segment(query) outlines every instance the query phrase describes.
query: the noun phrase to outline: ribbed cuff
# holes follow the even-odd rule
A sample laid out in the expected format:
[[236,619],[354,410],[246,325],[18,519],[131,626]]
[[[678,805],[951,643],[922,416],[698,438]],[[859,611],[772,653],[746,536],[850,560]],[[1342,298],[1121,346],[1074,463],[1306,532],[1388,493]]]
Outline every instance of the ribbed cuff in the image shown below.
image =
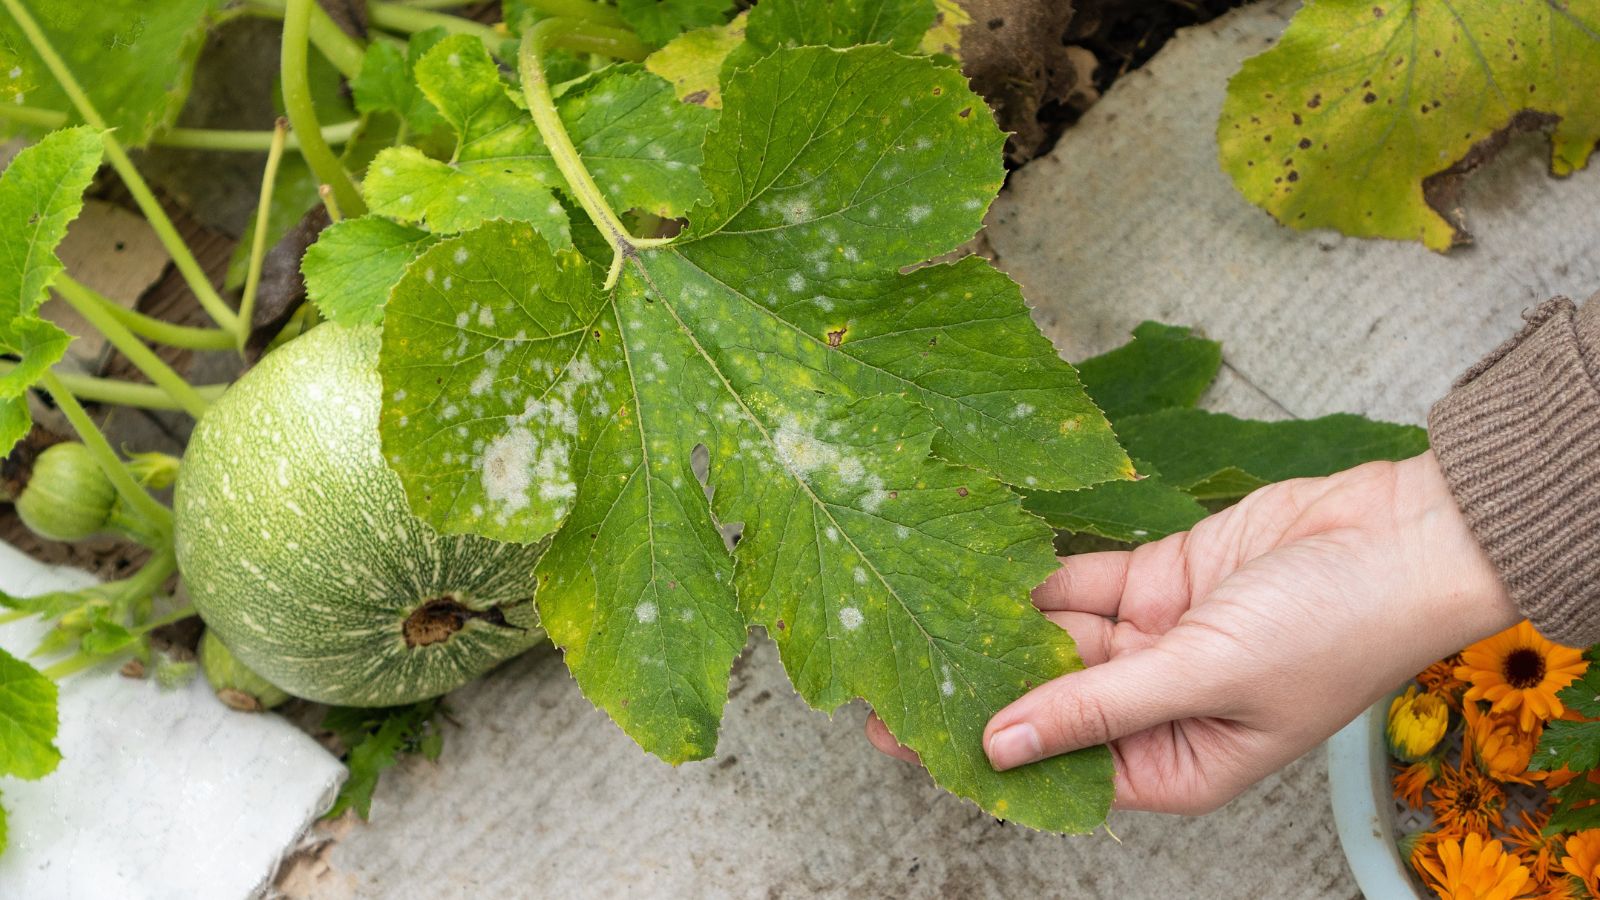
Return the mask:
[[1551,299],[1529,315],[1521,332],[1467,372],[1429,414],[1431,444],[1459,505],[1520,610],[1544,636],[1563,645],[1584,647],[1600,641],[1600,298],[1599,294],[1579,313],[1567,298]]

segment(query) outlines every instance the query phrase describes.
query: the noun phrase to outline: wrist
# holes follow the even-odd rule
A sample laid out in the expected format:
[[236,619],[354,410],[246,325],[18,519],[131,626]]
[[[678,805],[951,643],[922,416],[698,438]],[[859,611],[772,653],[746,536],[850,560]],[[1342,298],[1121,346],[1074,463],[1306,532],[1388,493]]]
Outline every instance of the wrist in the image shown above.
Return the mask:
[[1499,572],[1473,532],[1432,450],[1397,464],[1397,513],[1400,519],[1401,538],[1408,545],[1410,588],[1419,599],[1425,630],[1413,633],[1431,635],[1441,657],[1513,625],[1523,618]]

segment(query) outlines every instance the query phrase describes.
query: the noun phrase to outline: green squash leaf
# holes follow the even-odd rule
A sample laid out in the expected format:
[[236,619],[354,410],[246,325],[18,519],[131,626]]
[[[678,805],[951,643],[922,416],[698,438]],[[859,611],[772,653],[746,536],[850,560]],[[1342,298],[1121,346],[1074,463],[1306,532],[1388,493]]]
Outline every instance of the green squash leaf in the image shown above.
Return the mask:
[[82,196],[99,165],[103,145],[99,135],[85,126],[55,132],[20,152],[0,176],[0,220],[8,223],[0,232],[0,351],[18,357],[15,367],[0,377],[0,401],[6,404],[0,420],[0,438],[7,453],[31,425],[24,392],[62,358],[71,337],[36,314],[51,282],[63,268],[54,251],[65,235],[68,224],[82,209]]
[[326,318],[345,325],[381,322],[390,291],[413,260],[436,241],[426,232],[373,215],[338,222],[322,231],[316,243],[308,248],[301,262],[308,297]]
[[726,24],[686,32],[646,58],[644,64],[647,70],[671,83],[677,100],[714,109],[721,109],[720,73],[728,54],[744,43],[748,12],[742,12]]
[[[219,15],[221,0],[96,0],[92,2],[63,2],[59,0],[22,0],[54,47],[124,146],[143,147],[159,132],[173,124],[189,93],[194,67],[207,32]],[[37,86],[23,95],[27,105],[65,111],[77,122],[76,112],[43,65],[10,15],[0,16],[0,42],[23,58],[15,68],[31,74]]]
[[936,23],[937,10],[933,0],[764,0],[749,12],[745,42],[730,51],[724,64],[724,73],[746,67],[759,58],[781,47],[820,46],[843,48],[866,44],[884,43],[903,53],[916,53],[925,36]]
[[1417,427],[1372,421],[1356,415],[1336,414],[1316,419],[1267,422],[1238,419],[1228,415],[1193,409],[1170,409],[1120,420],[1116,428],[1131,457],[1151,463],[1166,483],[1185,489],[1201,500],[1238,498],[1264,484],[1293,478],[1329,475],[1368,461],[1405,459],[1427,450],[1427,432]]
[[0,649],[0,774],[32,780],[41,778],[53,771],[59,763],[61,755],[53,743],[58,729],[56,684],[31,666]]
[[[954,248],[976,231],[1002,180],[1000,131],[957,70],[882,47],[778,49],[727,86],[720,124],[705,138],[704,199],[673,242],[629,248],[618,286],[603,293],[600,270],[575,252],[546,250],[526,226],[492,224],[434,247],[413,263],[390,299],[382,356],[385,448],[417,511],[435,525],[499,535],[523,513],[566,514],[537,570],[539,614],[586,695],[647,749],[674,763],[712,754],[731,667],[751,623],[766,628],[802,696],[824,710],[862,696],[943,786],[996,814],[1040,828],[1084,832],[1101,822],[1111,798],[1109,754],[1101,747],[996,774],[983,757],[980,734],[989,716],[1031,686],[1081,666],[1069,637],[1033,610],[1027,594],[1056,567],[1049,528],[1024,511],[1003,480],[1066,489],[1129,476],[1131,465],[1074,374],[1032,324],[1016,286],[980,259],[901,271]],[[453,406],[454,444],[422,449],[439,424],[418,417]],[[433,457],[459,468],[417,496]],[[463,482],[492,501],[445,498]]]
[[425,53],[448,34],[440,27],[411,35],[406,51],[384,41],[375,41],[368,46],[361,70],[350,83],[356,109],[362,113],[389,112],[399,116],[412,132],[419,135],[427,135],[445,124],[443,117],[417,86],[414,68]]
[[1190,529],[1210,513],[1190,493],[1165,483],[1157,475],[1134,481],[1108,482],[1089,489],[1066,492],[1028,492],[1023,495],[1023,506],[1058,530],[1094,535],[1112,540],[1135,544],[1153,541]]
[[1077,367],[1085,389],[1113,423],[1123,417],[1175,407],[1193,407],[1221,370],[1221,344],[1199,337],[1187,328],[1146,321],[1135,328],[1130,342],[1101,355],[1082,361]]
[[685,31],[723,23],[734,4],[729,0],[618,0],[617,8],[642,41],[655,46],[662,46]]
[[[556,107],[573,141],[611,204],[620,209],[636,208],[663,216],[681,216],[700,196],[699,168],[703,138],[717,115],[712,111],[676,102],[670,84],[634,65],[614,65],[564,86]],[[512,98],[496,64],[476,38],[458,35],[441,41],[418,62],[416,72],[420,87],[455,130],[458,138],[454,162],[460,170],[490,175],[510,169],[533,190],[532,184],[559,185],[560,177],[526,111]]]
[[567,216],[540,174],[524,162],[498,160],[449,164],[430,159],[414,147],[404,146],[385,149],[375,158],[361,189],[371,212],[425,228],[436,234],[451,234],[470,230],[492,219],[518,220],[533,223],[550,240],[562,245],[570,242]]
[[1321,0],[1301,7],[1277,46],[1247,61],[1230,83],[1218,130],[1221,163],[1245,197],[1296,229],[1330,227],[1351,235],[1422,241],[1429,248],[1442,251],[1468,238],[1442,198],[1430,203],[1425,180],[1455,167],[1471,168],[1507,129],[1552,123],[1552,174],[1567,175],[1585,164],[1600,134],[1600,5],[1526,0],[1457,4],[1401,0],[1391,3]]

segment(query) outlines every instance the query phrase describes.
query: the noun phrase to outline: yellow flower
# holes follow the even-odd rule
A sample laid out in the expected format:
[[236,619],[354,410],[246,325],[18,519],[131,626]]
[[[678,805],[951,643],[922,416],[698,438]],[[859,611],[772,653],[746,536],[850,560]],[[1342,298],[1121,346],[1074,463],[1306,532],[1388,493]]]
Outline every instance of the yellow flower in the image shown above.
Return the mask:
[[1430,885],[1442,900],[1513,900],[1524,897],[1535,886],[1528,869],[1517,861],[1516,857],[1505,853],[1499,841],[1486,841],[1480,834],[1472,833],[1459,840],[1441,840],[1436,847],[1436,856],[1423,858],[1422,864]]
[[1587,666],[1581,651],[1555,644],[1540,636],[1526,620],[1509,629],[1475,644],[1462,652],[1462,665],[1455,668],[1455,676],[1471,684],[1463,697],[1468,701],[1482,699],[1491,702],[1493,712],[1506,713],[1520,710],[1519,724],[1523,731],[1531,731],[1539,721],[1561,716],[1565,709],[1555,694],[1583,674]]
[[1404,694],[1395,698],[1390,705],[1387,729],[1388,744],[1391,754],[1401,762],[1412,763],[1433,751],[1448,730],[1449,710],[1442,699],[1432,694],[1420,694],[1414,684]]
[[1600,829],[1589,829],[1572,834],[1566,841],[1565,848],[1567,855],[1562,858],[1561,863],[1564,870],[1582,881],[1584,886],[1592,896],[1600,893]]
[[1522,731],[1517,720],[1511,717],[1484,713],[1477,702],[1469,701],[1462,706],[1465,725],[1463,732],[1463,752],[1475,760],[1481,771],[1498,781],[1530,784],[1534,776],[1526,770],[1537,745],[1541,729],[1537,724],[1533,731]]
[[1487,836],[1490,827],[1501,828],[1505,793],[1496,782],[1485,777],[1469,765],[1464,763],[1460,768],[1443,767],[1441,779],[1432,787],[1434,799],[1427,802],[1433,812],[1441,837],[1460,838],[1473,833]]

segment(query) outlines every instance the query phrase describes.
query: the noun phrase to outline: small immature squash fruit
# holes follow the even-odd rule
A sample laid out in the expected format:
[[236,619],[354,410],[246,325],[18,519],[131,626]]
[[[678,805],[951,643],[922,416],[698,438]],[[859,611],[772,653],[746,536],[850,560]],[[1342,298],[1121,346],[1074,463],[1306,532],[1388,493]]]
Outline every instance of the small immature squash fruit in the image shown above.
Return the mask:
[[400,481],[382,459],[378,429],[381,386],[376,366],[380,337],[378,330],[325,324],[268,355],[212,405],[195,429],[180,470],[175,497],[176,547],[180,570],[197,611],[243,665],[291,695],[346,706],[384,706],[413,702],[445,693],[542,640],[533,603],[533,568],[545,546],[502,543],[470,535],[442,535],[410,513]]
[[49,446],[36,458],[27,484],[16,501],[16,509],[20,519],[34,533],[49,540],[78,541],[106,531],[111,527],[117,505],[117,492],[86,446],[74,441]]

